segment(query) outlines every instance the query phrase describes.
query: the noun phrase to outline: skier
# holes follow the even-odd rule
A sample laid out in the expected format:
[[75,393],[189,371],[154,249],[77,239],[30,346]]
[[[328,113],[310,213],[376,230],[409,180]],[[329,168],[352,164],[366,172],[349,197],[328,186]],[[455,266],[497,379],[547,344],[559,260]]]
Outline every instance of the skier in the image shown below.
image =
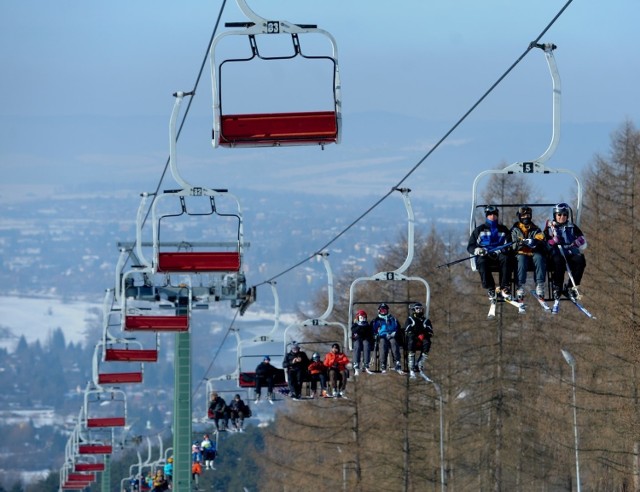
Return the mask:
[[[431,339],[433,335],[433,327],[430,319],[425,318],[424,308],[421,303],[417,302],[410,305],[410,315],[405,324],[405,336],[407,344],[408,362],[410,373],[410,378],[415,378],[418,371],[423,373],[424,364],[427,360],[431,345]],[[420,354],[416,360],[416,352],[420,351]]]
[[395,369],[399,374],[403,374],[401,363],[400,346],[399,339],[401,335],[399,332],[399,324],[397,320],[389,311],[389,307],[385,302],[378,305],[378,315],[372,323],[373,332],[377,341],[381,355],[380,364],[381,373],[387,373],[387,361],[390,350],[395,365]]
[[303,381],[306,379],[307,371],[310,361],[306,353],[300,349],[299,343],[293,342],[293,345],[289,353],[286,354],[283,363],[283,367],[287,370],[290,392],[292,400],[301,400],[302,387]]
[[509,229],[499,222],[499,212],[497,207],[493,205],[487,205],[484,210],[486,219],[484,223],[475,228],[469,239],[467,250],[471,255],[476,255],[476,265],[481,279],[482,287],[487,290],[489,299],[493,302],[497,299],[497,294],[495,282],[491,268],[497,269],[499,273],[499,291],[504,299],[512,300],[509,286],[510,278],[509,252],[507,247],[488,253],[492,249],[507,245],[511,235]]
[[225,400],[216,392],[212,392],[210,398],[208,409],[208,418],[214,420],[216,430],[221,431],[226,431],[228,427],[229,415],[228,407]]
[[[319,353],[315,351],[312,355],[312,360],[308,367],[308,371],[310,380],[310,397],[313,398],[327,395],[327,369],[324,364]],[[320,386],[318,391],[318,382]]]
[[248,405],[241,398],[239,394],[236,394],[231,402],[229,406],[230,417],[232,425],[232,429],[239,432],[244,432],[243,427],[245,418],[251,417],[251,411]]
[[525,287],[527,276],[527,271],[533,262],[534,276],[536,286],[536,293],[539,297],[544,299],[544,286],[546,275],[546,262],[547,246],[544,234],[538,226],[532,222],[532,209],[527,206],[523,206],[518,209],[517,215],[518,219],[513,225],[511,229],[511,238],[514,243],[514,248],[517,252],[516,300],[522,302],[525,292]]
[[371,325],[367,319],[367,313],[363,310],[356,312],[356,318],[351,327],[351,333],[353,344],[354,361],[353,359],[354,376],[358,376],[361,368],[360,361],[363,355],[362,369],[369,374],[373,374],[370,370],[371,347],[374,342],[373,337],[373,330]]
[[333,343],[331,349],[331,351],[325,355],[324,364],[327,369],[329,378],[329,385],[332,392],[331,396],[336,397],[343,397],[347,382],[348,374],[347,365],[349,361],[348,357],[342,352],[339,343]]
[[267,355],[265,355],[262,362],[257,365],[255,372],[255,379],[256,383],[255,390],[255,404],[259,403],[261,395],[261,390],[263,386],[267,385],[267,398],[270,403],[273,403],[273,394],[274,382],[279,370],[270,364],[271,358]]
[[[550,248],[550,260],[553,270],[552,278],[554,303],[552,310],[554,314],[558,313],[560,296],[564,292],[574,301],[580,297],[578,290],[586,265],[586,261],[583,252],[587,246],[587,242],[580,228],[569,219],[570,209],[569,204],[561,203],[555,206],[553,210],[553,218],[547,221],[544,232],[548,244]],[[564,285],[564,275],[568,267],[573,280]]]

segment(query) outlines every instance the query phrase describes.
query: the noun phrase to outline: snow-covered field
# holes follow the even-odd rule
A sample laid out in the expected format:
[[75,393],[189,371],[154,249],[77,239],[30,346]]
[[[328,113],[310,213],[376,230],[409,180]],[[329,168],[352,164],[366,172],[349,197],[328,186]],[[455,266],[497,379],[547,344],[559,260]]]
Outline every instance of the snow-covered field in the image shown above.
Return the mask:
[[[95,339],[89,341],[85,338],[88,327],[102,326],[102,302],[68,301],[54,297],[31,297],[7,296],[0,298],[0,347],[13,351],[23,334],[28,344],[38,340],[43,344],[47,343],[55,329],[61,328],[67,342],[95,344]],[[258,310],[249,310],[236,324],[243,327],[242,339],[250,339],[257,335],[264,335],[273,330],[273,312]],[[292,314],[281,313],[279,332],[275,337],[281,339],[285,328],[296,320]],[[230,310],[219,319],[219,330],[225,329],[228,323],[227,316]],[[295,340],[295,330],[289,335]],[[247,356],[252,349],[246,348]]]
[[7,296],[9,297],[0,297],[0,347],[6,348],[13,351],[19,339],[23,334],[29,344],[38,340],[45,344],[55,329],[61,328],[67,342],[85,342],[85,333],[88,326],[100,323],[99,314],[102,308],[101,303],[94,303],[83,301],[64,301],[59,298],[36,298]]

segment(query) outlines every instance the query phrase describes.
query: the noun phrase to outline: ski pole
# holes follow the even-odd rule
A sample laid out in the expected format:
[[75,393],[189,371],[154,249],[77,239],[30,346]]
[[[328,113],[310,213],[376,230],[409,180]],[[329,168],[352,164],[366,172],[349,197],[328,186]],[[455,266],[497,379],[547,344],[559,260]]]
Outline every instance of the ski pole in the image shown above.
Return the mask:
[[498,246],[489,250],[481,254],[477,254],[466,257],[443,264],[437,266],[437,268],[446,267],[465,261],[470,260],[477,257],[488,255],[492,253],[496,252],[514,244],[517,241],[514,241]]
[[574,289],[576,290],[576,297],[579,298],[580,296],[573,276],[571,270],[569,263],[567,259],[563,248],[562,245],[559,244],[557,245],[564,259],[566,267],[567,273],[570,279]]

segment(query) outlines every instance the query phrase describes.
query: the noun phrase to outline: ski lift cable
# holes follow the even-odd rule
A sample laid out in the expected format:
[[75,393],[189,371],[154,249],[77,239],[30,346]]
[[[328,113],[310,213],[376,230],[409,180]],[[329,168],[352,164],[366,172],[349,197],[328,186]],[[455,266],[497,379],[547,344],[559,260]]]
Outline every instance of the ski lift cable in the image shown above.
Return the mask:
[[238,316],[240,312],[240,309],[236,309],[233,319],[231,321],[223,339],[219,344],[217,350],[213,356],[210,363],[205,372],[205,374],[200,380],[198,384],[192,393],[192,399],[199,391],[203,381],[205,381],[209,372],[213,366],[218,357],[227,338],[231,332]]
[[[462,123],[511,72],[525,57],[532,49],[536,47],[541,39],[555,23],[573,1],[568,0],[565,4],[535,39],[528,46],[522,54],[511,65],[429,150],[402,178],[399,182],[335,236],[315,252],[300,261],[268,279],[256,284],[256,287],[271,283],[277,279],[313,259],[344,235],[382,203],[408,179]],[[206,53],[197,76],[193,90],[177,132],[176,141],[179,137],[189,112],[190,107],[206,63],[209,51],[217,30],[226,2],[223,0],[212,35],[207,47]],[[205,372],[204,380],[215,362],[225,341],[232,329],[239,312],[237,309],[235,314],[223,339],[212,359],[209,366]],[[160,188],[170,162],[168,158],[154,194],[154,201]],[[196,394],[202,384],[202,380],[194,390]],[[149,214],[150,208],[145,217],[145,222]]]
[[461,117],[402,178],[398,183],[364,212],[318,250],[297,263],[264,281],[256,284],[256,287],[269,283],[311,260],[335,242],[389,197],[394,191],[400,189],[400,187],[463,122],[512,71],[525,57],[532,49],[538,47],[541,39],[555,23],[573,1],[574,0],[568,0],[565,4],[534,40],[528,46],[522,54],[509,67]]
[[[574,0],[568,0],[554,17],[518,58],[509,67],[431,148],[402,178],[399,182],[335,236],[315,252],[270,278],[259,283],[255,287],[271,283],[277,279],[313,259],[344,235],[382,203],[408,179],[462,123],[511,72],[539,42],[540,40],[559,18]],[[195,83],[194,90],[190,98],[177,133],[178,139],[186,120],[193,97],[206,63],[208,52],[215,36],[226,1],[224,0],[221,8],[203,61]],[[234,317],[217,351],[213,356],[203,378],[194,390],[194,394],[197,393],[219,354],[225,341],[232,329],[239,312],[237,309]],[[154,195],[154,200],[159,190],[169,165],[168,158]],[[148,211],[145,222],[149,213]]]

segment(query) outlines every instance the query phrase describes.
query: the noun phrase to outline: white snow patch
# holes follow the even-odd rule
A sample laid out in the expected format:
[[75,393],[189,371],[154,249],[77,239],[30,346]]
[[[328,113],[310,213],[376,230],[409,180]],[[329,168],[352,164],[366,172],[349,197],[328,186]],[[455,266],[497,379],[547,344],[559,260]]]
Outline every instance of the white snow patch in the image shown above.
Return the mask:
[[6,348],[10,351],[14,350],[20,338],[23,334],[29,344],[38,340],[42,343],[46,343],[55,329],[61,328],[63,332],[67,343],[85,342],[85,334],[89,321],[98,322],[90,310],[96,308],[102,310],[102,304],[83,301],[64,301],[59,298],[35,298],[9,296],[0,298],[0,347]]

